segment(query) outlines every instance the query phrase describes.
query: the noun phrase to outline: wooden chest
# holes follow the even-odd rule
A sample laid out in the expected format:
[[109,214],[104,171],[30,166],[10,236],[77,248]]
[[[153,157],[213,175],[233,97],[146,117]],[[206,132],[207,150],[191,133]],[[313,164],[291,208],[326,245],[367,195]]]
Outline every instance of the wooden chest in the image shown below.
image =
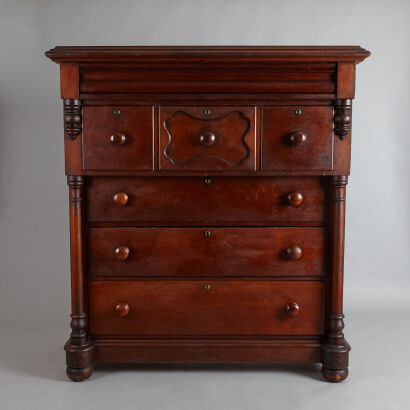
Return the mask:
[[70,206],[72,309],[70,338],[65,345],[68,377],[79,382],[91,375],[92,363],[111,362],[235,363],[300,362],[323,362],[323,375],[334,383],[347,378],[349,346],[343,336],[343,271],[345,192],[350,167],[351,115],[356,65],[370,54],[356,45],[333,47],[57,47],[47,52],[47,57],[60,64],[64,119],[65,154]]

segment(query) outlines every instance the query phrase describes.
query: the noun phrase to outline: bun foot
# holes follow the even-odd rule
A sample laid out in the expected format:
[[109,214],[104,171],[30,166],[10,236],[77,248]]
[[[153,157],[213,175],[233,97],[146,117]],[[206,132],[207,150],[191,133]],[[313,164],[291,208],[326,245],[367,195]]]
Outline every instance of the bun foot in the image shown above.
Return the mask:
[[92,367],[82,368],[73,368],[67,367],[66,369],[66,373],[69,378],[74,381],[79,382],[83,381],[88,378],[92,375]]
[[82,381],[90,377],[92,373],[92,367],[94,355],[94,347],[92,342],[82,346],[73,346],[69,340],[65,345],[66,357],[66,373],[69,378],[74,381]]
[[330,369],[323,366],[322,369],[322,374],[325,379],[331,382],[336,383],[342,382],[344,380],[348,377],[349,372],[348,368],[342,369]]

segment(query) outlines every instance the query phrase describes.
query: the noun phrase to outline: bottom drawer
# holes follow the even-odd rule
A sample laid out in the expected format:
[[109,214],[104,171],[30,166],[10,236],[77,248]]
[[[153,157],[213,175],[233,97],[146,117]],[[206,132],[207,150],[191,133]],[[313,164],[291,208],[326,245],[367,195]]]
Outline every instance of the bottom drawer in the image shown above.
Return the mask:
[[324,303],[325,297],[324,282],[318,281],[218,280],[213,279],[208,281],[202,280],[181,281],[173,280],[149,281],[97,281],[89,283],[90,334],[95,335],[160,336],[185,336],[236,335],[240,336],[261,335],[319,335],[324,333]]

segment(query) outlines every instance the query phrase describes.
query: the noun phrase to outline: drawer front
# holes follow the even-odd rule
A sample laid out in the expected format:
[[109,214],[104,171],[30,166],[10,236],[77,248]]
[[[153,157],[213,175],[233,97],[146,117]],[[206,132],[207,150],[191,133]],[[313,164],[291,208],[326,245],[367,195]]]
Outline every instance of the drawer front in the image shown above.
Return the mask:
[[126,106],[92,107],[85,106],[83,110],[83,170],[153,170],[153,107],[149,106],[135,107]]
[[[238,224],[257,224],[306,222],[319,223],[324,221],[326,212],[325,201],[327,185],[325,178],[315,177],[211,177],[207,178],[197,177],[95,177],[87,179],[87,214],[89,222],[115,222],[149,224],[153,223],[166,225],[183,223],[187,225]],[[119,202],[121,194],[124,200]]]
[[287,106],[283,107],[263,107],[262,124],[262,170],[286,170],[290,171],[311,170],[320,170],[327,171],[333,169],[333,108],[325,106],[315,107],[316,106],[293,107]]
[[217,107],[201,106],[197,107],[177,106],[162,106],[160,110],[160,156],[159,169],[164,170],[202,170],[206,171],[219,170],[256,170],[256,140],[255,123],[256,107]]
[[292,335],[321,335],[324,331],[324,283],[320,281],[230,281],[223,280],[196,281],[165,281],[98,281],[89,283],[90,331],[92,335],[165,336],[204,336],[227,335],[233,336]]
[[325,253],[326,229],[322,228],[90,228],[88,232],[89,275],[96,276],[231,276],[243,275],[251,276],[277,275],[281,276],[288,275],[304,276],[321,275],[325,273]]

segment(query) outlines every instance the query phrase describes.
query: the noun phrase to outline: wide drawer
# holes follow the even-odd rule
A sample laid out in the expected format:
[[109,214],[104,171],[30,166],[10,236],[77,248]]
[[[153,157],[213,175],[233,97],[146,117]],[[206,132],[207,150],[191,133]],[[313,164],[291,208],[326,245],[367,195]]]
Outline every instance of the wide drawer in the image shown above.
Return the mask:
[[281,107],[263,107],[262,112],[262,171],[328,171],[333,169],[333,108],[329,106],[283,106]]
[[321,275],[325,274],[326,252],[326,229],[322,228],[90,228],[88,232],[88,273],[92,276],[232,276],[243,275],[247,276],[288,275],[304,276]]
[[95,335],[160,336],[206,336],[227,335],[234,336],[289,335],[321,335],[324,331],[324,310],[325,294],[324,283],[320,281],[240,281],[213,280],[180,281],[165,280],[161,281],[97,281],[89,283],[89,296],[90,334]]
[[203,170],[207,171],[218,170],[256,170],[256,136],[255,123],[256,107],[251,107],[167,106],[161,106],[160,111],[160,143],[159,170]]
[[83,108],[83,170],[153,170],[153,106],[105,106],[101,107],[87,106]]
[[206,178],[198,177],[92,177],[87,180],[87,216],[89,222],[115,222],[164,225],[181,224],[192,225],[239,224],[308,223],[320,224],[325,220],[326,206],[326,179],[318,177],[211,177]]

